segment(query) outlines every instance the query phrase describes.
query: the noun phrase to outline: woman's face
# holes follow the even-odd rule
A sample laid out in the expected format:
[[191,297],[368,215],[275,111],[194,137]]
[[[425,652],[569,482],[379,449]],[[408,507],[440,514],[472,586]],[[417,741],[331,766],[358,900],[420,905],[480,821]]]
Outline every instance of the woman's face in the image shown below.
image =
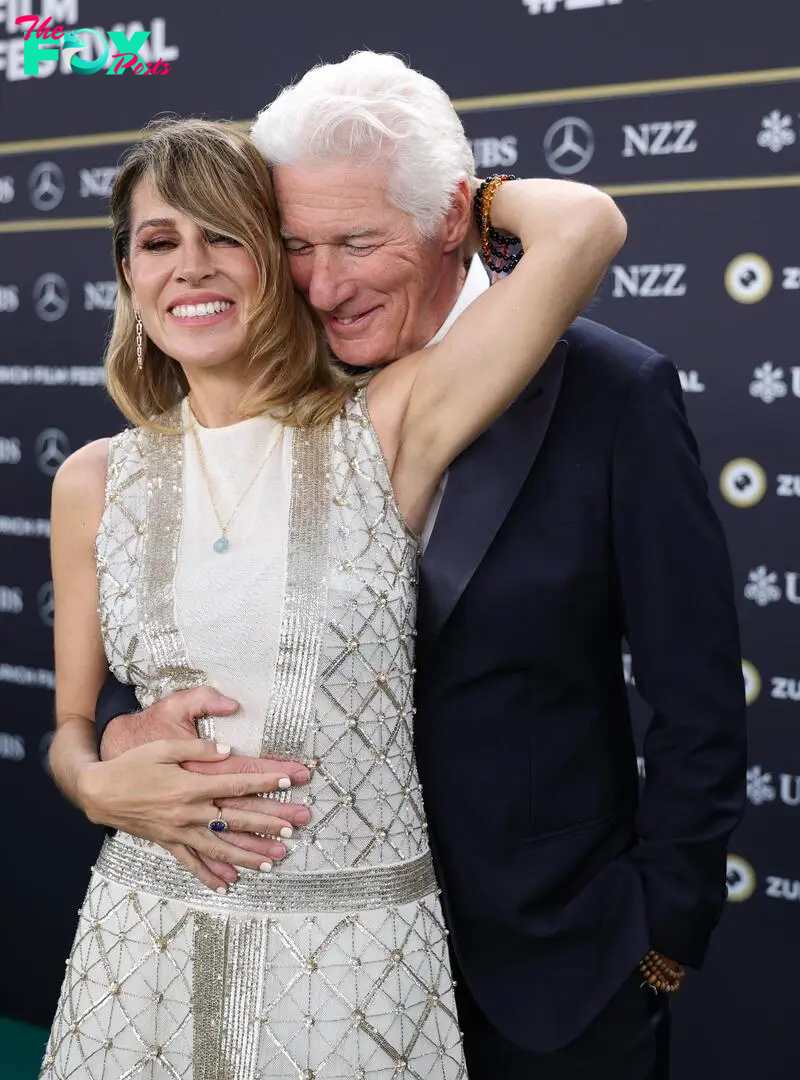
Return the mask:
[[249,252],[233,239],[209,233],[190,218],[161,200],[148,180],[141,180],[133,191],[131,203],[131,239],[129,260],[122,265],[137,309],[141,314],[145,333],[164,353],[179,362],[189,376],[195,370],[230,365],[235,368],[246,363],[247,337],[244,322],[245,313],[255,304],[258,291],[258,269]]

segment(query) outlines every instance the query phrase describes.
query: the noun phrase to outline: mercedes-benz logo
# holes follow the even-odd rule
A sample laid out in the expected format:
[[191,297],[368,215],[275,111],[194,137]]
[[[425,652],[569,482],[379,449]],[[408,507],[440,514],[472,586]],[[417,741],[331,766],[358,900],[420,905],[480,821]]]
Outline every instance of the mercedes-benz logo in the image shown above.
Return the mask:
[[69,293],[66,281],[60,275],[53,273],[46,273],[38,278],[33,287],[33,297],[36,312],[41,320],[51,322],[58,321],[67,311],[69,304]]
[[37,165],[29,175],[28,186],[31,203],[36,209],[46,212],[52,210],[60,204],[65,192],[65,184],[63,172],[57,164],[47,161]]
[[47,582],[39,590],[37,599],[40,617],[45,625],[52,628],[54,624],[54,606],[52,582]]
[[55,428],[48,428],[41,432],[35,443],[35,449],[40,470],[48,476],[54,476],[58,469],[70,452],[69,442],[64,432]]
[[566,117],[553,124],[546,133],[544,140],[544,151],[547,163],[551,170],[561,175],[573,175],[583,170],[593,158],[595,147],[594,132],[587,122],[577,117]]

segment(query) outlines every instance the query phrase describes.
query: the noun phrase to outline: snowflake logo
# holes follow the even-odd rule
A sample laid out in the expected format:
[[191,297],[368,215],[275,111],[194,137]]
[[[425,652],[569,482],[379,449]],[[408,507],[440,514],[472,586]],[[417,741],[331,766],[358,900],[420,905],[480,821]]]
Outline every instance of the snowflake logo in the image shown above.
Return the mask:
[[785,397],[789,389],[784,379],[784,370],[780,367],[773,367],[772,362],[766,362],[754,370],[753,379],[749,387],[749,394],[767,404],[771,404],[777,399]]
[[768,115],[763,117],[761,123],[761,130],[757,137],[757,142],[760,147],[765,148],[777,153],[796,142],[796,133],[793,128],[793,121],[790,115],[782,115],[779,110],[772,110]]
[[762,565],[749,572],[749,581],[744,590],[745,598],[754,602],[759,606],[764,607],[773,602],[780,601],[782,594],[782,590],[777,584],[778,574],[767,570],[766,566]]
[[767,802],[773,802],[776,797],[776,790],[773,783],[773,777],[771,773],[764,773],[760,766],[755,766],[747,770],[746,778],[747,782],[747,797],[750,802],[757,806]]

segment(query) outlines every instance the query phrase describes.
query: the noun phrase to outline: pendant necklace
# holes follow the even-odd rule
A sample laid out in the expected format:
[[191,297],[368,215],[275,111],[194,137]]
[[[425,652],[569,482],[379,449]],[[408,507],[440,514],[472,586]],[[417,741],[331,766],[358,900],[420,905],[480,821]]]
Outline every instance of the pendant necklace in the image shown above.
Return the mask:
[[223,522],[214,499],[212,487],[206,466],[204,454],[197,428],[196,420],[190,408],[190,427],[195,445],[198,461],[214,515],[220,530],[220,535],[213,545],[213,550],[218,554],[223,554],[229,550],[230,544],[228,537],[228,530],[237,512],[256,480],[263,470],[281,438],[283,428],[279,426],[261,463],[240,497],[228,519]]

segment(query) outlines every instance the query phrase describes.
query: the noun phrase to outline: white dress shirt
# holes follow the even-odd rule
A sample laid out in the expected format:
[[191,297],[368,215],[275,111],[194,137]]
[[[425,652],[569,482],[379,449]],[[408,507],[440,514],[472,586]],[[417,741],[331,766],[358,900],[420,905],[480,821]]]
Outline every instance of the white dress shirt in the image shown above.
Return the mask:
[[[464,285],[452,309],[443,324],[428,344],[435,344],[441,340],[461,313],[480,295],[490,287],[490,281],[486,270],[479,257],[475,255],[471,262]],[[420,554],[425,551],[435,524],[447,480],[447,473],[445,473],[433,498],[429,512],[421,537]]]

